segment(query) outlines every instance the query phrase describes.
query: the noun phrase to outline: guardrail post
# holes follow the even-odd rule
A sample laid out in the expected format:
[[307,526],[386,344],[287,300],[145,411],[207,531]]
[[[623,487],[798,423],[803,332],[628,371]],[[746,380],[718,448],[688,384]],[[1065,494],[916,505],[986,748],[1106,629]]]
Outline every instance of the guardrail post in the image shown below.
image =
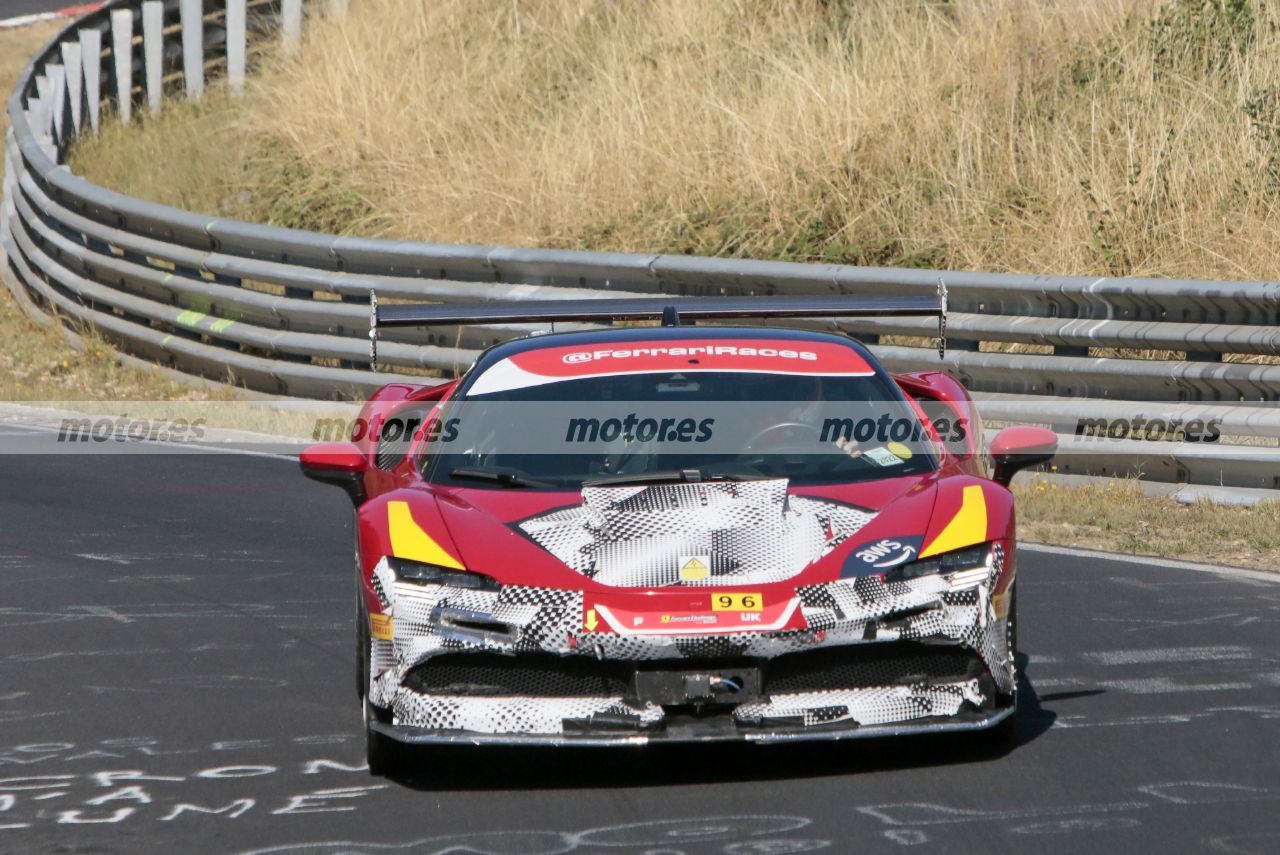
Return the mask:
[[33,129],[36,140],[43,146],[43,135],[38,131],[42,118],[42,106],[39,98],[35,97],[28,100],[27,106],[24,112],[29,126]]
[[128,125],[131,119],[132,97],[132,59],[133,13],[131,9],[118,9],[111,12],[111,20],[113,52],[117,98],[117,108],[121,123]]
[[52,119],[52,94],[51,83],[47,76],[38,74],[35,80],[37,92],[37,98],[31,101],[29,108],[34,118],[33,126],[37,129],[38,141],[44,151],[52,157],[57,154],[53,149],[53,142],[51,137]]
[[226,38],[227,78],[229,89],[234,93],[242,92],[245,84],[246,64],[246,0],[227,0],[226,11]]
[[82,114],[83,74],[80,42],[62,42],[60,46],[64,66],[66,70],[66,81],[72,124],[74,133],[79,133],[82,121]]
[[295,53],[300,42],[302,19],[302,0],[282,0],[281,13],[282,18],[281,27],[283,49],[288,54]]
[[180,9],[180,18],[182,38],[183,68],[185,88],[188,100],[193,101],[199,100],[203,93],[204,84],[203,69],[203,7],[202,0],[181,0]]
[[84,28],[79,31],[79,37],[84,78],[85,96],[90,126],[95,136],[99,130],[100,114],[101,46],[101,31],[95,28]]
[[1089,357],[1089,348],[1085,346],[1059,345],[1053,345],[1053,355],[1058,356],[1085,357]]
[[141,5],[143,29],[144,57],[147,96],[151,115],[156,115],[161,111],[162,97],[163,20],[164,9],[162,0],[147,0]]
[[47,64],[46,73],[50,82],[50,95],[48,101],[52,119],[53,139],[56,148],[60,151],[64,134],[64,128],[66,124],[66,68],[60,64]]

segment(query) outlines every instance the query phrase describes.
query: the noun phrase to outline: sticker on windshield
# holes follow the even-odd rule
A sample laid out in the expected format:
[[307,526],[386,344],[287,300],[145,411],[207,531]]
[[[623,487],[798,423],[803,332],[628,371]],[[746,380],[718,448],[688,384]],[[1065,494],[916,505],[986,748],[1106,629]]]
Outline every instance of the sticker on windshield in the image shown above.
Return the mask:
[[885,467],[889,467],[904,464],[904,459],[887,448],[883,447],[875,447],[864,452],[865,456],[880,466]]
[[575,378],[670,372],[690,373],[719,372],[786,374],[813,376],[872,376],[874,371],[864,358],[851,347],[831,342],[781,339],[674,339],[618,342],[550,347],[520,352],[500,361],[484,372],[470,387],[468,395],[479,395],[531,387]]

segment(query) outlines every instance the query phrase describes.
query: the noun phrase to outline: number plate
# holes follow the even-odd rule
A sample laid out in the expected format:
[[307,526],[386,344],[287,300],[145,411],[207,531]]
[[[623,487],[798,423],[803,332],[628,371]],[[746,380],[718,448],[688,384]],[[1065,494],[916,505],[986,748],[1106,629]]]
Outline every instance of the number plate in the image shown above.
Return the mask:
[[764,609],[764,601],[762,595],[758,593],[717,593],[712,595],[712,605],[713,611],[725,611],[758,612]]

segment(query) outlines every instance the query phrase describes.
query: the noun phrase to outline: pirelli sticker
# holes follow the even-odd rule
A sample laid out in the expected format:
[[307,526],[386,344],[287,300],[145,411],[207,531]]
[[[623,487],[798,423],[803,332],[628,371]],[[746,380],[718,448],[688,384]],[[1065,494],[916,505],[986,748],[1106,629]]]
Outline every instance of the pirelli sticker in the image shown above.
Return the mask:
[[393,618],[388,615],[375,613],[369,615],[370,629],[371,636],[374,638],[389,641],[393,639]]

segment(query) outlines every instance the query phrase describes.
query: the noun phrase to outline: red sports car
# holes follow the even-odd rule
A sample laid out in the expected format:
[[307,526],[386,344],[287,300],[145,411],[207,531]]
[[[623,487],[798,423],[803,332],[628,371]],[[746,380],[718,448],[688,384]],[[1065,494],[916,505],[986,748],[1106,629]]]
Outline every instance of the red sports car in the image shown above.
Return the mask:
[[370,770],[379,775],[394,768],[397,742],[614,745],[727,740],[767,743],[953,730],[1010,729],[1016,709],[1015,630],[1015,519],[1009,480],[1020,467],[1049,460],[1057,445],[1051,431],[1017,426],[998,433],[984,457],[981,429],[964,386],[943,372],[889,375],[866,348],[844,335],[813,330],[690,325],[704,319],[905,315],[945,315],[945,299],[806,298],[625,300],[456,306],[375,306],[375,330],[397,326],[512,321],[630,321],[661,318],[662,326],[617,326],[529,336],[492,347],[458,380],[435,386],[385,385],[364,407],[351,442],[313,445],[300,458],[307,476],[344,487],[356,506],[358,690],[364,704]]

